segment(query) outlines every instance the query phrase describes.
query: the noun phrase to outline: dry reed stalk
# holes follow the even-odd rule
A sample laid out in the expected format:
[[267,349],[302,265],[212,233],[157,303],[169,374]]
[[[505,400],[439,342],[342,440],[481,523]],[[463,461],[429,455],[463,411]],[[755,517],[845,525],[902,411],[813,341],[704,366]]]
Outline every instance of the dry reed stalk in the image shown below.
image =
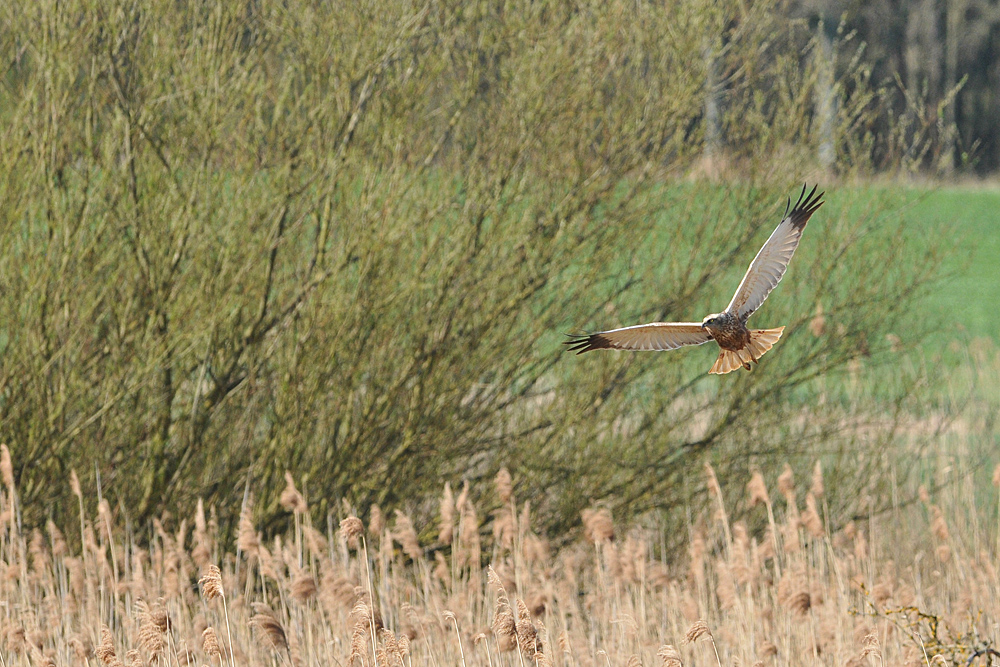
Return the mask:
[[385,529],[386,525],[384,514],[378,504],[373,504],[370,509],[369,524],[368,528],[370,533],[375,537],[379,537],[380,538]]
[[706,546],[705,537],[701,527],[699,526],[694,528],[688,545],[689,565],[689,570],[691,578],[694,583],[696,588],[700,591],[705,586],[705,560]]
[[783,471],[779,477],[777,482],[779,491],[783,496],[790,511],[797,511],[796,496],[794,482],[794,472],[789,464],[785,463]]
[[112,521],[110,505],[106,498],[101,498],[98,503],[99,533],[103,541],[105,541],[111,554],[113,578],[117,584],[118,578],[118,571],[117,556],[111,526]]
[[751,582],[756,571],[751,568],[748,563],[750,550],[750,540],[746,523],[738,520],[733,526],[733,548],[730,555],[729,567],[737,583],[742,586]]
[[825,536],[825,531],[822,520],[819,515],[815,497],[811,491],[806,497],[806,509],[801,516],[801,520],[807,531],[815,538],[821,538]]
[[56,663],[53,657],[49,654],[32,645],[29,650],[29,654],[33,667],[57,667]]
[[87,664],[90,658],[94,656],[94,649],[89,637],[77,634],[71,637],[67,643],[77,661]]
[[217,566],[213,564],[209,564],[206,572],[199,581],[203,591],[203,595],[208,602],[216,598],[221,598],[223,604],[227,633],[227,638],[229,646],[229,657],[230,667],[235,667],[232,635],[227,603],[222,580],[221,572]]
[[237,549],[249,557],[256,556],[260,545],[252,519],[252,512],[253,498],[252,494],[248,494],[241,510],[238,524]]
[[460,648],[460,653],[463,667],[467,667],[467,665],[464,651],[464,647],[458,625],[456,616],[453,612],[446,610],[443,614],[444,619],[453,623],[457,640]]
[[153,614],[145,600],[136,600],[136,617],[139,627],[138,631],[140,644],[152,660],[156,660],[162,654],[164,647],[163,634],[168,624],[164,620],[162,631],[160,622],[154,621]]
[[717,661],[718,667],[721,667],[721,660],[712,632],[704,619],[699,619],[690,627],[685,635],[684,642],[689,644],[697,642],[701,637],[706,637],[711,641],[714,653]]
[[770,540],[768,540],[770,547],[773,551],[773,560],[776,580],[781,578],[781,569],[778,556],[780,549],[777,537],[778,533],[774,517],[773,508],[763,476],[759,471],[754,471],[747,486],[750,508],[761,503],[765,505],[768,518]]
[[501,503],[505,505],[510,503],[512,498],[512,478],[510,473],[506,467],[501,467],[495,478],[496,489]]
[[443,553],[439,550],[434,552],[435,566],[433,571],[435,577],[443,584],[448,586],[451,582],[451,568],[449,568],[448,563]]
[[405,634],[398,637],[398,646],[402,664],[404,661],[408,661],[411,667],[412,667],[411,651],[410,646],[410,638]]
[[938,561],[942,563],[947,563],[951,558],[951,550],[949,542],[950,535],[942,510],[936,505],[930,505],[930,510],[932,517],[930,528],[935,537],[939,542],[935,550]]
[[[460,515],[459,542],[456,547],[459,554],[458,563],[459,567],[467,566],[473,571],[479,572],[481,553],[481,544],[479,532],[479,522],[475,508],[471,502],[456,502],[456,510],[461,506]],[[467,497],[468,484],[463,489],[463,494]]]
[[469,503],[470,487],[468,480],[463,480],[463,484],[462,489],[456,501],[456,510],[460,515],[465,510],[468,503]]
[[883,656],[880,642],[878,638],[877,630],[873,628],[869,633],[864,636],[863,643],[864,647],[860,656],[863,659],[869,656],[876,657],[880,666],[884,665]]
[[662,645],[657,652],[657,656],[661,658],[664,667],[683,667],[682,657],[679,651],[672,645]]
[[101,641],[95,652],[96,655],[105,667],[124,667],[122,661],[117,657],[114,646],[114,640],[111,630],[106,626],[102,626],[100,631],[101,637]]
[[[371,613],[363,598],[359,598],[352,609],[349,617],[354,617],[354,622],[352,626],[352,635],[351,635],[349,664],[353,664],[354,658],[359,658],[367,652],[366,645],[368,644],[371,633]],[[373,645],[373,655],[375,650]]]
[[615,535],[614,526],[610,511],[606,508],[589,508],[582,511],[581,514],[584,526],[584,532],[587,540],[596,545],[603,543],[612,541]]
[[517,617],[515,628],[518,645],[521,653],[525,654],[531,659],[537,661],[536,655],[540,652],[537,629],[532,622],[530,614],[523,600],[518,598],[516,602],[517,612]]
[[[364,525],[358,517],[348,517],[340,522],[340,529],[346,540],[355,537],[355,540],[360,539],[366,574],[366,583],[369,600],[371,603],[368,608],[367,622],[370,629],[370,636],[375,666],[378,667],[376,631],[376,622],[372,581],[366,542],[364,535]],[[378,506],[373,506],[373,515]]]
[[391,536],[402,546],[404,553],[409,556],[415,563],[423,559],[423,550],[420,545],[417,533],[410,518],[399,510],[395,510],[395,525]]
[[300,603],[304,603],[315,596],[319,590],[315,579],[308,570],[303,569],[296,573],[291,586],[291,595],[293,599]]
[[811,486],[810,492],[817,498],[824,497],[825,489],[821,460],[817,460],[812,473]]
[[359,546],[359,540],[364,534],[364,526],[362,521],[357,517],[351,516],[344,519],[340,522],[339,530],[349,547],[357,549]]
[[405,658],[409,651],[409,639],[404,635],[396,636],[391,630],[381,629],[379,632],[379,636],[382,640],[386,656],[386,665],[391,665],[393,662],[398,663],[399,667],[405,667]]
[[0,444],[0,479],[7,488],[10,497],[13,501],[15,484],[12,461],[9,449],[6,444]]
[[738,600],[738,596],[733,574],[729,565],[725,559],[719,558],[714,565],[717,575],[716,593],[721,609],[728,611],[736,607]]
[[296,488],[293,477],[290,471],[285,471],[286,486],[280,495],[279,502],[285,510],[298,514],[304,514],[308,512],[308,507],[303,496]]
[[254,615],[249,619],[249,624],[260,632],[260,636],[267,640],[267,645],[277,653],[283,657],[287,656],[288,662],[292,662],[291,654],[287,635],[283,626],[273,609],[267,604],[256,602],[252,604]]
[[754,471],[746,487],[748,494],[748,505],[752,508],[759,504],[769,505],[770,501],[769,496],[762,474],[758,471]]
[[719,482],[713,467],[707,461],[704,465],[704,470],[706,477],[706,485],[709,495],[717,502],[716,518],[722,524],[725,536],[725,547],[728,553],[732,543],[732,537],[722,492]]
[[[992,485],[1000,491],[1000,464],[999,462],[995,468],[994,467],[992,478]],[[1000,493],[998,493],[997,516],[997,524],[1000,528]],[[998,529],[997,534],[996,551],[995,553],[1000,554],[1000,529]]]
[[202,631],[203,643],[203,651],[211,658],[218,658],[221,666],[222,662],[222,651],[218,641],[218,636],[213,627],[209,626]]
[[197,502],[195,516],[195,529],[194,533],[195,541],[195,545],[191,552],[191,556],[198,568],[204,570],[210,562],[212,555],[204,509],[203,500],[199,497]]
[[440,504],[440,515],[439,540],[442,545],[449,545],[452,543],[454,528],[455,504],[451,488],[449,483],[445,482],[443,494]]
[[514,517],[509,506],[502,506],[497,512],[493,524],[493,531],[494,543],[506,549],[512,549],[516,530]]
[[52,555],[54,559],[58,560],[64,557],[68,552],[67,544],[63,534],[52,520],[48,519],[46,523],[46,530],[49,535],[49,539],[51,544]]
[[498,651],[508,651],[517,647],[517,634],[515,617],[502,581],[492,566],[488,566],[487,573],[488,584],[493,588],[497,598],[494,608],[494,616],[491,627],[498,646]]
[[474,647],[478,646],[480,643],[484,644],[486,649],[488,660],[488,667],[494,667],[491,653],[489,648],[489,644],[487,636],[485,633],[477,633],[473,638],[473,643]]

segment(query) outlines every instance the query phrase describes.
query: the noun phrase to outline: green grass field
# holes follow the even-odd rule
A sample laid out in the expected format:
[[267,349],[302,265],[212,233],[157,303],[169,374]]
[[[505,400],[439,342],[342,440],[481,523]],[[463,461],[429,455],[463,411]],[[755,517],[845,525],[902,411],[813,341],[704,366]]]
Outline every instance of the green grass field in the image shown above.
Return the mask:
[[906,215],[916,225],[935,226],[949,236],[941,241],[954,243],[954,250],[946,259],[946,276],[928,303],[929,312],[946,320],[960,323],[970,337],[989,337],[995,342],[1000,341],[1000,310],[996,307],[1000,302],[1000,187],[943,187],[922,193],[914,200]]

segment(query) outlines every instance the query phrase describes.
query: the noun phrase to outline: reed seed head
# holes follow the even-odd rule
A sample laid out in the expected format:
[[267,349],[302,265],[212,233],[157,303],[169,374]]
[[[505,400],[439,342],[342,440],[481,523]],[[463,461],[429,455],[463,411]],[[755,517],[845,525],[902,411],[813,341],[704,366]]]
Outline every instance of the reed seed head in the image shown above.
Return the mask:
[[763,476],[759,471],[755,471],[752,475],[750,481],[747,485],[747,490],[749,498],[749,506],[754,507],[759,504],[767,505],[770,503],[767,488]]
[[250,625],[258,631],[260,636],[265,640],[268,646],[276,651],[287,651],[289,647],[286,633],[283,626],[272,609],[268,605],[254,602],[253,607],[255,613],[250,620]]
[[80,483],[75,469],[71,469],[69,479],[71,491],[72,493],[82,500],[82,493]]
[[220,569],[214,564],[210,563],[207,567],[204,575],[199,580],[202,590],[203,595],[206,600],[212,600],[218,597],[224,597],[223,583]]
[[586,539],[595,544],[613,541],[615,535],[613,522],[610,511],[606,508],[599,508],[597,509],[589,508],[582,511],[581,515],[584,525],[584,530]]
[[351,516],[341,520],[339,528],[341,533],[349,546],[357,548],[359,544],[359,538],[363,536],[364,532],[364,525],[360,518],[355,516]]
[[497,490],[501,503],[506,504],[510,502],[512,495],[512,476],[506,467],[501,467],[496,476],[495,481]]
[[440,504],[440,515],[439,540],[442,545],[449,545],[452,543],[454,531],[455,505],[452,491],[449,483],[445,482],[443,495]]
[[371,534],[375,536],[379,536],[384,532],[386,525],[384,514],[381,509],[377,504],[373,504],[370,511],[369,523],[368,528]]
[[794,503],[795,492],[794,481],[794,474],[790,465],[786,463],[782,472],[778,479],[778,487],[779,491],[786,499],[790,505]]
[[114,639],[111,630],[106,626],[102,626],[101,631],[101,641],[95,652],[97,657],[105,667],[125,667],[116,654],[114,646]]
[[703,636],[713,637],[710,629],[705,620],[699,619],[690,627],[685,636],[684,643],[694,643]]
[[666,644],[668,645],[662,645],[657,652],[657,656],[661,658],[664,667],[683,667],[682,657],[679,651],[672,645]]
[[817,460],[814,466],[812,476],[811,493],[818,498],[824,495],[825,490],[822,466],[821,461]]
[[0,444],[0,478],[5,486],[8,488],[10,494],[13,495],[14,483],[14,477],[12,461],[9,449],[6,444]]
[[216,631],[212,626],[207,626],[202,633],[203,641],[203,649],[205,653],[211,657],[221,658],[222,652]]
[[297,489],[294,483],[294,479],[290,471],[285,471],[286,486],[279,497],[279,501],[283,508],[294,513],[306,513],[308,509],[305,499]]
[[877,630],[874,628],[863,637],[863,649],[861,655],[862,659],[870,655],[871,655],[880,661],[882,660],[882,655],[880,642],[878,638]]
[[253,498],[251,493],[241,510],[238,526],[237,547],[245,554],[249,556],[253,556],[257,555],[260,545],[255,529],[252,517],[253,512],[252,508]]
[[401,510],[396,510],[395,515],[395,524],[393,532],[393,538],[402,546],[404,553],[414,561],[418,561],[422,559],[424,554],[415,529],[411,520]]
[[713,467],[707,461],[704,465],[704,470],[706,478],[706,485],[708,492],[711,497],[717,498],[721,496],[721,487]]

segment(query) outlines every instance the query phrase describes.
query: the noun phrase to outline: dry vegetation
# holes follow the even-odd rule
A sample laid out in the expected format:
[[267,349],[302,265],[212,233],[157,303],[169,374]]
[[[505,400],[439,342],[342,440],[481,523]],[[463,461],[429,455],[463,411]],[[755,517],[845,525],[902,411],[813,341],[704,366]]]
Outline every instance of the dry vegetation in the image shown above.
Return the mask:
[[[468,486],[456,494],[445,485],[432,543],[422,543],[411,520],[401,512],[390,518],[374,507],[367,527],[343,507],[345,518],[321,531],[311,524],[307,502],[289,475],[280,502],[289,515],[287,532],[266,541],[256,529],[252,498],[243,506],[236,554],[217,542],[216,510],[154,521],[148,540],[140,540],[106,503],[81,496],[74,474],[69,481],[79,500],[80,524],[21,532],[9,453],[4,447],[0,582],[0,653],[4,665],[164,665],[339,665],[343,667],[488,666],[637,667],[641,665],[874,665],[991,664],[1000,605],[995,522],[975,507],[970,485],[952,485],[932,499],[921,487],[921,504],[832,529],[826,522],[825,482],[818,462],[809,480],[795,481],[789,467],[769,487],[760,473],[753,474],[735,507],[725,506],[715,472],[707,464],[701,474],[708,503],[690,516],[685,557],[666,561],[660,527],[616,525],[606,507],[583,510],[584,531],[558,551],[533,530],[531,506],[514,497],[511,477],[504,468],[484,495],[495,496],[499,508],[487,518],[472,502]],[[992,482],[1000,485],[1000,465]]]

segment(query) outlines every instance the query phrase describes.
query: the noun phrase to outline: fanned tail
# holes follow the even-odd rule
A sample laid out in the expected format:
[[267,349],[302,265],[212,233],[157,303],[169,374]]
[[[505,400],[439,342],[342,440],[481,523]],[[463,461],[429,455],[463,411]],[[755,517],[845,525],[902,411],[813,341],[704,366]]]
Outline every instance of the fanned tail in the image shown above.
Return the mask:
[[781,337],[784,327],[774,329],[760,330],[750,330],[750,345],[736,351],[723,349],[709,373],[714,374],[726,374],[742,367],[748,370],[751,368],[751,363],[756,363]]

